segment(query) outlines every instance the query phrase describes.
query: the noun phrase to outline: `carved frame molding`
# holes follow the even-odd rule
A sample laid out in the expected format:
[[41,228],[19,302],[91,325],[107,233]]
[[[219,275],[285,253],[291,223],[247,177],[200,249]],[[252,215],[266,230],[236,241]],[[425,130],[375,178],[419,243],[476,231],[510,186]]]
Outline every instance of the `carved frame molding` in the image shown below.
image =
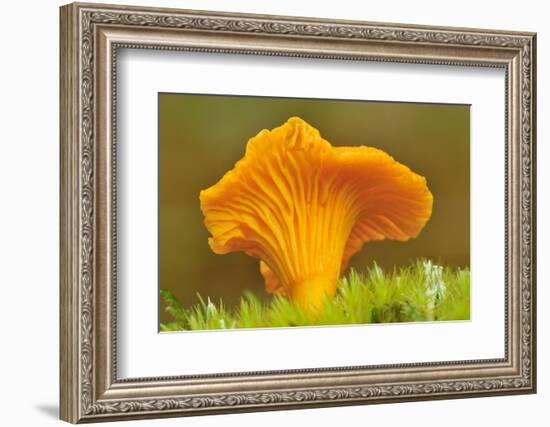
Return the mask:
[[[61,83],[60,87],[61,183],[61,224],[60,343],[61,419],[75,422],[338,405],[536,392],[535,289],[535,197],[535,33],[526,33],[283,17],[87,4],[73,4],[61,7]],[[233,54],[276,55],[338,59],[501,67],[506,69],[506,224],[506,326],[505,359],[489,360],[260,372],[183,377],[118,380],[116,376],[116,140],[116,53],[118,48],[138,48],[184,50]]]

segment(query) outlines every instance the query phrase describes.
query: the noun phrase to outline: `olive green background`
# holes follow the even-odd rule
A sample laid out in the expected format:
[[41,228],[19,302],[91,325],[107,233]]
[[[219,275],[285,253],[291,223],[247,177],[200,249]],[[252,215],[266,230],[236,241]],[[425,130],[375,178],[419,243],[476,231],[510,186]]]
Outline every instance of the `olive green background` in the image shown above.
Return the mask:
[[[240,253],[217,255],[210,250],[199,201],[199,192],[214,184],[243,157],[248,139],[264,128],[271,129],[282,124],[291,116],[299,116],[318,129],[323,137],[335,146],[368,145],[382,149],[418,174],[425,176],[434,198],[432,217],[418,238],[405,242],[384,241],[367,243],[361,251],[353,257],[350,266],[360,270],[375,262],[386,269],[407,264],[418,257],[427,257],[449,266],[469,266],[470,252],[470,106],[461,105],[330,100],[160,93],[158,98],[159,108],[159,286],[169,290],[185,305],[198,303],[197,292],[217,302],[221,299],[228,308],[235,305],[246,288],[268,300],[259,271],[259,261]],[[161,303],[160,322],[169,321]]]

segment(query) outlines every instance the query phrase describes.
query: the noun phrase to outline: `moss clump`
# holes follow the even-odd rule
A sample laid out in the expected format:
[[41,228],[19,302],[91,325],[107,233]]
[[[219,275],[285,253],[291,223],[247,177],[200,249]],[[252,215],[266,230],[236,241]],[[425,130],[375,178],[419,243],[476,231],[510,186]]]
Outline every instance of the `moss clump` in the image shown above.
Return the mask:
[[324,301],[324,308],[316,313],[307,312],[283,297],[275,297],[269,302],[263,302],[251,292],[245,292],[238,306],[232,309],[226,308],[221,300],[217,305],[209,299],[205,300],[199,295],[200,303],[188,308],[184,307],[169,291],[160,289],[161,294],[166,304],[166,310],[174,321],[159,324],[162,331],[202,330],[248,328],[381,323],[459,320],[468,320],[470,316],[470,274],[468,269],[454,268],[439,266],[428,260],[419,260],[409,266],[386,274],[380,267],[375,265],[362,274],[354,270],[350,271],[347,276],[340,279],[337,295]]

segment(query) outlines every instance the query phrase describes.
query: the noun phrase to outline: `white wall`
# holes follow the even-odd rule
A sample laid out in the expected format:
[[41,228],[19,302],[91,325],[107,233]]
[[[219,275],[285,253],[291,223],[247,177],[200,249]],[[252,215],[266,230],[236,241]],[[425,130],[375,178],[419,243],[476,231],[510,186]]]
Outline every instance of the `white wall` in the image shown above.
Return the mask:
[[[43,426],[57,424],[58,378],[58,73],[58,7],[61,3],[56,0],[6,2],[2,5],[1,38],[2,53],[0,87],[0,289],[1,348],[0,353],[0,417],[3,425]],[[409,426],[526,425],[542,425],[550,403],[550,376],[545,362],[550,356],[550,338],[548,334],[550,293],[545,285],[550,275],[550,268],[545,264],[550,244],[543,236],[548,236],[550,208],[548,192],[550,151],[544,142],[548,139],[550,126],[543,120],[550,115],[550,95],[546,76],[550,75],[550,31],[543,2],[533,0],[515,1],[392,1],[372,2],[352,0],[324,1],[275,0],[269,1],[221,0],[143,1],[133,0],[134,4],[187,8],[305,16],[533,31],[538,31],[538,157],[539,171],[538,175],[539,317],[539,394],[533,395],[292,411],[273,412],[152,421],[129,422],[123,425],[163,425],[212,426],[217,425],[264,426],[297,425],[356,425],[375,424],[392,426],[404,422]]]

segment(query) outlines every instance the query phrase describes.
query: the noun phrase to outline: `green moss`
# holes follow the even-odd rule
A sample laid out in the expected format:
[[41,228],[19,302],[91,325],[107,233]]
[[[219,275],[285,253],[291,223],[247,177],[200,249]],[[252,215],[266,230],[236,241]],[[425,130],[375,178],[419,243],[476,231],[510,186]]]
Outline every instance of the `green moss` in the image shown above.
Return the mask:
[[325,300],[324,309],[316,314],[307,312],[283,297],[274,297],[267,304],[250,292],[245,292],[238,306],[230,310],[225,307],[222,301],[217,304],[199,297],[201,303],[186,309],[169,291],[161,289],[160,293],[166,304],[166,310],[174,320],[160,325],[162,331],[279,327],[378,323],[435,321],[450,320],[468,320],[470,316],[470,275],[468,269],[452,268],[437,265],[428,260],[419,260],[408,267],[386,273],[376,264],[361,274],[353,269],[339,281],[338,291],[336,297]]

